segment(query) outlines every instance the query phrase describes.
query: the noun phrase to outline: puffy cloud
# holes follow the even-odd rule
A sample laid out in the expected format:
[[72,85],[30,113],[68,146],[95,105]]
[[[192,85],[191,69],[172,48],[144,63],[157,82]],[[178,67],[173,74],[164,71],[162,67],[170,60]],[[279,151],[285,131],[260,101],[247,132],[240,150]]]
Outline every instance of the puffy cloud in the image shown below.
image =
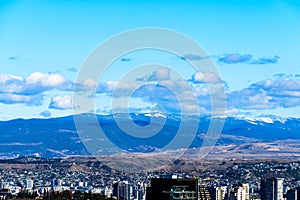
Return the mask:
[[23,103],[27,105],[40,105],[43,98],[41,94],[35,94],[29,95],[25,94],[24,89],[25,83],[24,85],[24,80],[20,77],[12,75],[6,74],[0,74],[0,102],[6,104]]
[[[263,81],[258,82],[251,85],[250,87],[253,88],[260,88],[268,92],[269,95],[276,96],[283,96],[287,97],[286,94],[300,91],[300,81],[299,79],[287,78],[281,78],[273,80],[271,79],[270,79]],[[300,96],[296,96],[299,97],[300,97]]]
[[0,74],[0,93],[21,93],[23,89],[23,83],[24,83],[21,77],[16,76],[8,74]]
[[[265,110],[274,109],[279,107],[284,108],[288,108],[300,106],[300,80],[296,78],[296,76],[291,77],[291,76],[286,77],[280,74],[278,77],[282,77],[284,78],[270,79],[254,83],[243,89],[238,91],[227,91],[226,98],[227,109],[236,112],[239,110]],[[214,94],[214,91],[209,91],[205,85],[197,85],[193,87],[198,98],[199,106],[209,111],[210,102],[211,98],[210,94]]]
[[157,81],[166,80],[170,79],[170,70],[167,68],[160,68],[156,70],[153,75],[154,80],[159,80]]
[[[126,95],[132,91],[137,87],[137,84],[133,82],[132,83],[124,81],[111,81],[101,82],[98,84],[99,83],[95,80],[90,78],[88,78],[84,80],[75,84],[74,90],[78,92],[84,91],[88,91],[95,92],[99,94],[101,94],[106,93],[110,95],[111,94],[114,92],[116,96],[122,96]],[[124,93],[124,94],[121,93],[125,92]]]
[[1,102],[5,104],[19,103],[23,103],[29,105],[40,105],[43,99],[43,92],[51,90],[56,89],[64,91],[71,91],[73,87],[73,83],[64,78],[61,74],[53,73],[46,74],[38,72],[34,72],[24,79],[21,77],[8,74],[0,74],[0,90]]
[[9,93],[27,95],[35,95],[41,93],[45,91],[54,89],[65,90],[72,90],[72,83],[59,74],[53,73],[55,74],[45,74],[38,72],[34,72],[24,79],[21,77],[11,75],[7,74],[0,74],[0,92],[5,93]]
[[252,55],[248,54],[244,54],[244,55],[237,53],[233,53],[231,54],[227,54],[223,56],[222,56],[217,60],[220,62],[228,64],[244,63],[253,64],[262,64],[260,65],[267,64],[274,64],[278,62],[280,57],[276,55],[277,56],[269,57],[262,57],[255,59]]
[[108,82],[103,82],[98,85],[97,90],[96,92],[99,94],[103,94],[112,95],[114,98],[125,97],[132,95],[132,94],[139,86],[140,85],[136,82],[117,81],[106,81]]
[[41,116],[46,117],[51,117],[51,112],[48,110],[46,110],[38,114]]
[[43,101],[43,96],[39,94],[37,95],[29,95],[31,96],[15,94],[7,93],[0,93],[0,102],[5,104],[9,104],[22,103],[28,105],[34,105],[36,106],[41,105],[42,99]]
[[[153,90],[154,88],[148,84],[152,81],[159,85],[163,85],[171,89],[172,90],[180,90],[184,91],[186,89],[190,88],[190,84],[186,81],[182,80],[177,80],[175,81],[170,79],[170,70],[167,68],[159,68],[152,73],[144,77],[131,81],[108,81],[99,83],[97,87],[97,93],[103,93],[112,94],[115,98],[122,97],[127,97],[132,95],[132,94],[138,90],[142,91],[141,90],[149,92]],[[93,89],[97,83],[97,82],[90,80],[92,81],[83,81],[83,83],[80,83],[81,87],[87,89],[88,82],[90,82],[92,86]]]
[[115,85],[115,87],[113,91],[112,90],[113,97],[117,98],[122,97],[127,97],[131,95],[132,95],[132,93],[138,89],[139,86],[140,85],[135,82],[117,82],[116,84],[114,83],[109,84],[111,85],[106,85],[108,86],[107,89],[109,89]]
[[108,82],[103,82],[98,85],[97,91],[98,93],[102,93],[113,92],[118,83],[119,82],[113,81],[106,81]]
[[247,88],[245,88],[240,91],[236,91],[229,93],[227,99],[229,106],[233,108],[246,109],[273,109],[279,107],[283,107],[283,108],[300,106],[300,80],[292,78],[279,78],[274,80],[269,79],[252,84]]
[[78,83],[76,83],[76,87],[74,87],[74,90],[81,91],[95,91],[97,89],[98,83],[97,81],[91,78],[86,78],[88,79],[85,79],[82,81]]
[[219,78],[216,74],[207,72],[196,72],[192,77],[191,81],[195,83],[220,83],[221,81],[220,76]]
[[180,81],[166,80],[161,82],[157,84],[146,84],[136,90],[131,98],[139,98],[146,102],[160,106],[164,110],[169,113],[195,113],[200,106],[196,103],[197,99],[196,95],[192,90],[191,86],[188,82],[184,81]]
[[51,104],[50,102],[49,108],[54,109],[62,110],[71,109],[72,107],[72,97],[69,95],[66,95],[62,96],[54,96],[51,100]]
[[[163,107],[166,112],[171,112],[196,113],[198,108],[207,111],[211,110],[211,100],[210,102],[211,95],[217,95],[217,88],[210,87],[210,91],[205,87],[200,87],[206,84],[199,84],[193,87],[189,81],[177,79],[174,80],[170,78],[170,70],[167,68],[158,68],[152,73],[142,78],[135,81],[129,82],[124,81],[116,82],[109,81],[104,83],[100,83],[97,90],[97,93],[104,93],[111,94],[113,98],[117,98],[117,101],[125,101],[131,98],[140,99],[146,103],[154,104]],[[222,83],[219,77],[212,73],[202,73],[198,72],[192,77],[194,82],[200,83],[205,83],[205,80],[210,83]],[[123,104],[120,102],[117,105]]]
[[191,89],[191,85],[186,81],[182,80],[162,80],[164,81],[160,81],[159,84],[164,86],[168,88],[173,91],[179,91],[183,92]]
[[276,107],[276,103],[272,102],[272,97],[267,95],[266,91],[256,90],[246,88],[241,91],[235,92],[228,94],[227,103],[230,108],[245,109],[245,110],[252,109],[260,109],[258,110],[265,109],[272,109]]
[[114,97],[118,97],[127,96],[131,94],[139,85],[138,83],[137,85],[137,81],[130,82],[122,81],[108,81],[99,83],[92,79],[86,79],[78,83],[75,84],[74,91],[79,92],[83,91],[87,91],[96,92],[97,94],[101,94],[114,95]]
[[[137,98],[147,103],[158,105],[162,107],[168,112],[193,112],[198,108],[204,113],[210,113],[212,109],[222,105],[223,95],[219,93],[221,85],[213,83],[225,84],[217,75],[210,73],[198,72],[194,74],[189,82],[181,80],[170,80],[169,69],[165,68],[161,68],[156,70],[148,76],[141,79],[144,81],[123,82],[108,81],[104,83],[100,83],[97,88],[97,93],[105,93],[112,96],[112,98]],[[228,91],[226,87],[226,98],[228,109],[226,112],[230,114],[235,113],[239,113],[239,110],[253,110],[274,109],[278,107],[291,107],[300,106],[300,81],[294,74],[293,76],[282,74],[274,75],[278,79],[270,79],[253,83],[250,86],[238,91]],[[91,81],[85,81],[84,85],[92,85],[93,88],[98,83]],[[197,83],[211,83],[209,89],[207,84],[191,84],[190,82]],[[148,80],[151,82],[145,85],[144,80]],[[153,85],[150,80],[155,80]],[[196,97],[197,103],[194,102]],[[214,96],[214,101],[211,100]]]
[[63,86],[67,83],[67,81],[62,75],[55,73],[51,74],[53,73],[46,74],[38,72],[35,72],[26,77],[25,82],[28,85],[32,85],[36,86],[37,85],[44,88],[59,88]]
[[12,80],[15,80],[22,81],[22,77],[12,75],[8,74],[0,74],[0,84],[2,84],[8,82]]
[[165,67],[161,67],[161,68],[156,69],[154,72],[141,78],[138,78],[137,81],[156,81],[169,80],[170,78],[170,69]]

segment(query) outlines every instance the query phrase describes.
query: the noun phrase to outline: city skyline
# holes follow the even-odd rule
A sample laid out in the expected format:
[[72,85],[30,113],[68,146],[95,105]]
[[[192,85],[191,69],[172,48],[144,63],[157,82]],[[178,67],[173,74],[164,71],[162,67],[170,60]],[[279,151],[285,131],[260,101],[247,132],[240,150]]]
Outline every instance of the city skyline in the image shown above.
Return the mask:
[[[277,160],[266,162],[262,160],[246,160],[240,162],[227,160],[224,164],[220,165],[213,161],[206,166],[204,165],[200,168],[192,168],[181,171],[177,167],[185,167],[180,164],[166,170],[155,170],[138,173],[131,173],[112,170],[100,162],[90,157],[82,157],[63,159],[56,158],[48,159],[28,157],[0,161],[3,167],[0,171],[0,197],[8,199],[14,198],[21,199],[33,199],[37,197],[45,199],[55,199],[59,197],[66,196],[76,200],[80,196],[98,197],[109,198],[134,200],[155,199],[186,199],[211,200],[260,200],[283,199],[290,200],[299,199],[299,174],[297,173],[300,167],[299,161]],[[77,170],[86,166],[89,166],[89,171]],[[42,166],[44,172],[40,172]]]
[[[151,2],[137,1],[110,1],[76,1],[75,3],[67,1],[4,1],[0,3],[0,102],[1,106],[0,120],[7,120],[19,118],[44,118],[65,116],[73,114],[72,103],[73,87],[83,62],[96,47],[104,41],[127,30],[149,27],[158,27],[176,31],[193,39],[206,51],[218,70],[220,77],[207,74],[198,74],[188,65],[187,60],[200,60],[199,56],[187,51],[183,58],[169,53],[156,51],[133,52],[116,59],[101,81],[98,93],[95,96],[95,114],[110,114],[110,96],[118,81],[131,69],[142,64],[158,63],[176,70],[193,89],[198,99],[200,114],[209,114],[209,110],[201,100],[207,100],[209,94],[205,93],[205,84],[202,76],[207,77],[206,81],[218,80],[223,83],[226,96],[226,115],[255,117],[260,116],[300,117],[300,63],[296,54],[300,51],[300,4],[296,1],[210,1],[176,1],[171,3],[164,1],[155,1]],[[154,110],[178,113],[173,98],[167,99],[169,93],[163,90],[152,96],[146,96],[147,90],[139,92],[128,107],[134,112],[148,112]],[[139,77],[144,80],[169,80],[167,68],[158,68],[152,72]],[[187,101],[182,103],[189,109],[196,105],[189,105]],[[95,82],[87,82],[87,86]],[[119,108],[120,113],[125,109]],[[184,92],[184,86],[180,89]]]

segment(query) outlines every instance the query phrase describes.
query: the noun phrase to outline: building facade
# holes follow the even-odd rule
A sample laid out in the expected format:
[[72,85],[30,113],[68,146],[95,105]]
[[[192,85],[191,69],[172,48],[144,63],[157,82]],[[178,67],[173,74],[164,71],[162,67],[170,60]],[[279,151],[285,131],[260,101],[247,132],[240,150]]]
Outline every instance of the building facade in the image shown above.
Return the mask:
[[270,178],[263,179],[261,182],[261,189],[260,191],[261,195],[261,199],[266,200],[283,200],[283,178],[270,177]]
[[151,179],[151,187],[147,189],[146,198],[146,200],[166,200],[175,199],[188,200],[186,199],[193,200],[198,200],[198,180],[196,179],[192,179],[172,178],[155,178]]
[[130,200],[130,186],[128,182],[126,181],[118,181],[113,184],[113,196],[114,196],[119,200]]

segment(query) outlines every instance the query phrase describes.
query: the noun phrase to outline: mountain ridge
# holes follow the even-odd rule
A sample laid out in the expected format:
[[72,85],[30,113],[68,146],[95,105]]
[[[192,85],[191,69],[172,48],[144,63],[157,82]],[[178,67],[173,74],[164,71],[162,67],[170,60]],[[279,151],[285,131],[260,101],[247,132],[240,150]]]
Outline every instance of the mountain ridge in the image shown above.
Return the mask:
[[[80,131],[78,131],[74,122],[74,116],[81,122],[94,129],[97,128],[95,122],[91,120],[96,118],[102,129],[108,133],[108,139],[115,142],[122,152],[136,152],[147,153],[161,149],[168,144],[169,140],[175,137],[179,127],[183,126],[184,131],[189,135],[189,125],[199,121],[197,132],[194,139],[187,148],[196,148],[201,147],[204,138],[205,138],[212,116],[189,116],[181,118],[181,115],[175,115],[155,113],[146,113],[142,114],[134,113],[129,114],[131,118],[128,118],[128,114],[121,113],[114,115],[96,115],[92,113],[84,113],[86,114],[72,115],[62,117],[42,119],[38,118],[28,119],[17,119],[5,121],[0,121],[0,157],[7,157],[30,156],[37,155],[43,157],[62,157],[76,155],[91,155],[84,145],[83,141],[93,140],[93,138],[82,138]],[[244,145],[249,143],[262,142],[267,142],[292,139],[293,140],[300,140],[300,118],[275,118],[270,117],[254,118],[249,118],[220,117],[219,120],[224,120],[224,125],[223,130],[216,144],[217,146],[236,145]],[[142,139],[131,137],[123,133],[114,120],[117,119],[126,126],[133,122],[141,127],[147,127],[151,122],[151,116],[158,120],[154,120],[158,127],[160,122],[164,122],[164,126],[161,133],[148,139]]]

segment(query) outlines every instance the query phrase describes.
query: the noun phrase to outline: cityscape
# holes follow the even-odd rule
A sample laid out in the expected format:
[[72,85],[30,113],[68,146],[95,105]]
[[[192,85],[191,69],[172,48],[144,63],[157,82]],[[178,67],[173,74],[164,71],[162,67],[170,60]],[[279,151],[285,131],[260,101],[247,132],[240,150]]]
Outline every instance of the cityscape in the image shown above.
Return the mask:
[[216,168],[210,167],[190,171],[170,170],[163,170],[135,173],[116,171],[105,165],[96,159],[90,158],[46,159],[30,157],[24,157],[11,160],[2,160],[0,163],[1,199],[49,199],[53,198],[80,199],[88,199],[88,195],[93,199],[105,198],[109,199],[128,200],[177,199],[214,200],[260,200],[282,199],[290,200],[299,198],[300,182],[300,161],[294,162],[267,160],[263,161],[237,160],[226,163],[215,163]]

